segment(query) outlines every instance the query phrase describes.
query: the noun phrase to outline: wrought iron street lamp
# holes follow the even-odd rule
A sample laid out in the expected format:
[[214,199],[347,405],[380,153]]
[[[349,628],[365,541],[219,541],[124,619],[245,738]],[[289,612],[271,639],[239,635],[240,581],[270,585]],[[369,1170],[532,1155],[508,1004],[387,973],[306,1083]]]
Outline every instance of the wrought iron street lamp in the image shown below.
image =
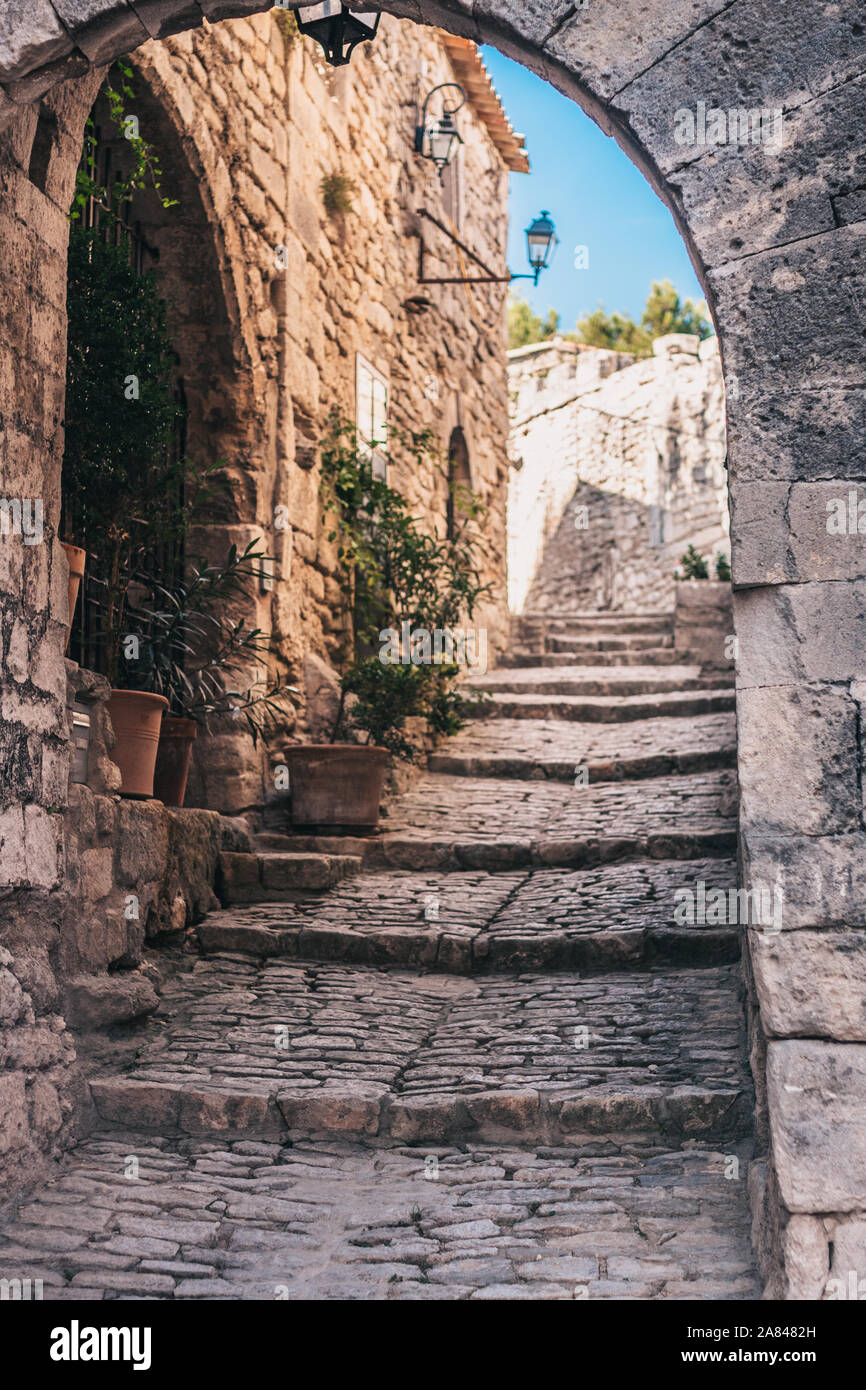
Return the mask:
[[375,38],[381,17],[380,12],[352,10],[341,0],[320,0],[320,3],[290,6],[296,10],[299,31],[317,41],[324,50],[329,64],[336,67],[348,64],[355,49],[362,42]]
[[426,250],[423,235],[420,240],[419,273],[419,284],[464,284],[509,283],[517,280],[530,279],[537,285],[542,271],[550,266],[559,242],[550,213],[544,210],[526,230],[528,260],[531,268],[531,274],[508,274],[504,276],[493,274],[475,252],[456,236],[453,230],[426,209],[421,209],[419,215],[436,226],[485,272],[483,276],[461,276],[442,278],[428,277],[425,273]]
[[[454,117],[466,103],[466,93],[458,83],[439,84],[429,93],[424,103],[419,122],[416,128],[415,149],[418,154],[434,163],[441,178],[445,168],[452,162],[458,147],[463,141],[454,123]],[[438,120],[428,120],[428,110],[432,99],[438,92],[458,92],[459,100],[453,105],[443,98],[442,115]]]
[[550,266],[560,239],[555,235],[555,227],[549,213],[545,210],[536,218],[526,230],[528,261],[533,272],[533,276],[522,276],[513,278],[533,278],[536,286],[542,271]]

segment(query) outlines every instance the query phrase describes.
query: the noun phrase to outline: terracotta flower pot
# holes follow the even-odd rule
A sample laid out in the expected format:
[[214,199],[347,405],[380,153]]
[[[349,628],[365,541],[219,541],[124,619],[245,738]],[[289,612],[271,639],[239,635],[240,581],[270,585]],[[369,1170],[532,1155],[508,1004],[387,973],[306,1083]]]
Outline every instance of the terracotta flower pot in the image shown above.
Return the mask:
[[128,797],[145,799],[153,797],[153,780],[163,711],[169,706],[165,697],[146,692],[113,689],[107,706],[116,737],[116,741],[111,757],[121,770],[122,777],[121,794]]
[[293,826],[308,833],[369,833],[376,829],[385,774],[389,755],[387,749],[357,745],[308,745],[286,747],[285,754],[290,780]]
[[165,714],[163,718],[159,739],[154,780],[154,796],[168,807],[183,807],[191,760],[193,743],[197,737],[198,727],[194,720]]
[[86,554],[85,550],[64,542],[60,543],[66,554],[69,566],[68,585],[68,620],[67,637],[64,652],[68,649],[80,585],[85,572]]

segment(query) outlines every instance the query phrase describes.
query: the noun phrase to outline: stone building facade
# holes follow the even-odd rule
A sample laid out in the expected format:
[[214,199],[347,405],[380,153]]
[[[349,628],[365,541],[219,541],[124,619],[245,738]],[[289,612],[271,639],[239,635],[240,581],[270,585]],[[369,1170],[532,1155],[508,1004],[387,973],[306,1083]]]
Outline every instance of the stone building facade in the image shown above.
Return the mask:
[[[425,212],[454,229],[495,273],[505,273],[508,172],[527,164],[472,44],[387,19],[374,45],[363,47],[348,68],[329,68],[316,44],[299,36],[281,11],[146,45],[133,56],[143,100],[134,106],[163,156],[164,186],[180,205],[164,211],[153,197],[139,197],[133,211],[147,245],[154,248],[188,406],[187,450],[205,461],[225,459],[234,501],[198,548],[259,540],[272,556],[273,577],[247,621],[272,635],[273,671],[300,687],[297,736],[307,733],[305,699],[321,674],[316,660],[338,666],[344,635],[336,545],[322,516],[317,447],[332,409],[364,430],[361,395],[374,389],[388,423],[403,431],[431,430],[443,462],[456,435],[467,444],[471,484],[486,507],[484,578],[493,595],[478,617],[496,648],[504,636],[504,491],[507,406],[503,362],[503,286],[419,285],[419,244],[424,242],[427,277],[460,275],[460,251]],[[191,802],[233,814],[261,804],[269,789],[268,753],[255,753],[244,734],[231,729],[209,738],[198,752]],[[470,98],[459,119],[464,144],[444,179],[412,150],[416,119],[430,89],[462,79]],[[447,509],[447,468],[403,458],[398,445],[389,481],[442,533]]]
[[[866,1223],[866,1032],[862,1004],[866,975],[866,830],[861,782],[866,558],[861,530],[828,531],[826,505],[853,492],[855,518],[865,483],[862,442],[866,425],[866,282],[863,118],[866,47],[861,0],[805,8],[792,26],[788,7],[702,1],[686,8],[604,0],[579,8],[564,0],[386,0],[387,12],[497,45],[567,92],[621,145],[671,208],[694,259],[717,327],[726,377],[738,692],[741,857],[746,888],[784,884],[786,909],[780,936],[762,943],[748,933],[753,970],[753,1056],[763,1151],[751,1172],[756,1240],[770,1292],[791,1299],[820,1297],[833,1252],[862,1261]],[[37,0],[0,6],[0,118],[10,150],[3,167],[3,399],[18,402],[5,420],[9,491],[24,498],[40,493],[57,516],[63,383],[55,347],[63,337],[62,262],[71,179],[78,157],[89,70],[148,40],[267,7],[258,0]],[[61,649],[65,618],[65,569],[57,552],[41,546],[3,556],[4,736],[12,757],[0,821],[7,884],[28,891],[27,909],[4,933],[4,949],[13,953],[35,931],[48,940],[38,907],[56,888],[66,743]],[[747,103],[782,112],[782,138],[772,144],[684,145],[677,139],[677,113],[701,100],[725,110]],[[8,1013],[15,1019],[25,1011],[10,985]]]
[[[88,115],[117,168],[124,162],[124,138],[111,123],[103,86],[113,43],[100,43],[65,85],[18,107],[0,136],[2,179],[2,496],[43,501],[43,544],[4,531],[0,544],[3,780],[0,789],[0,1022],[3,1035],[0,1153],[6,1185],[31,1180],[82,1119],[85,1096],[67,1023],[79,1033],[142,1015],[156,1006],[155,983],[140,966],[147,936],[181,931],[213,906],[218,850],[248,848],[245,828],[226,817],[264,805],[272,785],[271,762],[286,740],[311,736],[307,699],[334,676],[343,630],[336,546],[321,513],[318,443],[333,408],[364,431],[363,394],[375,381],[389,425],[432,433],[444,464],[457,437],[469,482],[486,505],[484,564],[492,595],[478,618],[494,646],[505,639],[505,481],[508,466],[504,286],[418,285],[420,239],[429,277],[460,275],[460,252],[424,209],[472,248],[494,274],[505,275],[508,171],[528,166],[472,42],[390,18],[350,67],[335,72],[277,11],[144,43],[127,27],[135,96],[126,106],[159,156],[168,209],[149,191],[136,192],[129,215],[164,299],[186,405],[186,449],[204,463],[223,461],[232,492],[194,539],[197,553],[216,555],[258,539],[273,558],[245,620],[271,635],[270,673],[297,686],[296,708],[269,750],[231,726],[200,740],[187,801],[184,812],[120,799],[105,710],[107,683],[65,661],[66,573],[61,536],[67,218]],[[454,80],[466,84],[458,162],[443,180],[412,148],[418,111],[430,89]],[[421,474],[396,447],[389,478],[426,522],[444,534],[448,503],[447,465]],[[91,710],[91,741],[87,782],[70,781],[72,701]],[[327,198],[328,187],[344,191],[342,206]]]
[[511,474],[509,489],[509,599],[512,611],[671,611],[675,603],[675,570],[689,543],[712,563],[718,554],[730,559],[723,379],[717,341],[673,334],[655,341],[653,357],[637,362],[627,355],[581,346],[559,339],[511,352],[509,375],[512,399]]

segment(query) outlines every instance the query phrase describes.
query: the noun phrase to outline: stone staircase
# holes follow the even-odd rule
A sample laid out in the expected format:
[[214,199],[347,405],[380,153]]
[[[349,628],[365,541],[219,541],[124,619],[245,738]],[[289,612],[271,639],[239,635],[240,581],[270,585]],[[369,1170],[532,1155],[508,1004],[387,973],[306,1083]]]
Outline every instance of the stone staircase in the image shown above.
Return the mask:
[[[99,1130],[65,1160],[56,1184],[21,1210],[0,1239],[0,1274],[15,1257],[43,1270],[68,1209],[75,1207],[74,1238],[52,1298],[86,1288],[103,1297],[272,1297],[275,1284],[297,1297],[458,1298],[749,1298],[759,1296],[749,1243],[746,1189],[753,1100],[746,1058],[737,927],[681,923],[673,910],[682,890],[735,887],[736,753],[732,690],[704,684],[700,668],[672,654],[668,615],[547,615],[518,620],[509,664],[468,684],[491,693],[466,705],[469,722],[369,840],[261,835],[255,853],[223,855],[223,909],[198,927],[199,954],[174,953],[157,1015],[141,1028],[122,1068],[105,1069],[90,1083]],[[120,1155],[141,1155],[140,1189],[120,1177]]]

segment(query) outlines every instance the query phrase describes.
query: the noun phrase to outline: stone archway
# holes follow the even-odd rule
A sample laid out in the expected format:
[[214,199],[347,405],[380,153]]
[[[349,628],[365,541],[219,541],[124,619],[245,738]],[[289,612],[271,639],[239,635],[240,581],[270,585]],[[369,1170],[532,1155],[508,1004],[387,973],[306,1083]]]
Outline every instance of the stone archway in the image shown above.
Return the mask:
[[[209,500],[185,539],[189,555],[220,561],[231,543],[242,550],[263,531],[268,517],[256,504],[260,478],[272,492],[276,465],[276,404],[273,392],[256,391],[254,375],[263,353],[241,304],[243,256],[234,222],[222,218],[213,170],[203,159],[198,142],[187,137],[181,109],[186,93],[164,50],[156,46],[135,55],[126,82],[139,119],[159,154],[160,176],[169,206],[149,187],[133,191],[125,216],[141,272],[151,272],[165,308],[168,335],[175,364],[175,390],[183,405],[183,423],[172,446],[200,472],[218,468],[225,487],[205,487]],[[263,773],[252,742],[236,729],[213,727],[207,740],[195,744],[186,805],[212,808],[220,803],[236,807],[261,800]],[[129,167],[129,144],[111,114],[105,86],[119,86],[117,68],[110,70],[89,115],[92,129],[99,131],[99,164],[115,172]],[[248,626],[269,627],[268,599],[254,592],[243,605]],[[68,495],[65,476],[61,479],[64,504]],[[74,534],[66,517],[64,534]]]
[[[778,937],[752,935],[752,962],[761,1022],[755,1020],[753,1058],[763,1120],[769,1124],[772,1160],[766,1180],[754,1171],[760,1242],[787,1266],[789,1293],[804,1297],[819,1283],[829,1258],[821,1215],[835,1212],[855,1233],[855,1214],[866,1211],[866,1031],[862,1003],[866,958],[859,929],[866,925],[861,710],[866,689],[859,638],[866,606],[863,546],[857,522],[862,464],[857,452],[866,424],[866,297],[862,125],[866,88],[866,34],[855,0],[802,13],[795,28],[784,9],[702,0],[685,13],[605,0],[578,9],[566,0],[478,0],[470,16],[461,0],[390,0],[387,11],[495,44],[568,92],[627,152],[672,209],[700,274],[718,327],[728,388],[733,560],[738,664],[742,864],[746,887],[783,888],[784,928]],[[162,4],[41,0],[22,22],[15,14],[0,21],[0,122],[36,121],[34,103],[59,84],[147,40],[210,20],[269,9],[261,0],[167,0]],[[693,134],[714,108],[740,127],[740,113],[781,112],[779,143],[682,144],[676,139],[694,116]],[[8,831],[44,891],[52,887],[58,849],[47,814]],[[56,669],[58,617],[46,605],[34,616],[49,668]],[[74,100],[61,90],[56,99],[57,142],[74,140]],[[57,492],[48,416],[43,437],[33,441],[45,460],[46,496]],[[850,517],[855,525],[828,532],[828,506],[843,499]],[[44,224],[46,242],[63,236],[58,202]],[[38,163],[48,187],[53,175],[43,139]]]

